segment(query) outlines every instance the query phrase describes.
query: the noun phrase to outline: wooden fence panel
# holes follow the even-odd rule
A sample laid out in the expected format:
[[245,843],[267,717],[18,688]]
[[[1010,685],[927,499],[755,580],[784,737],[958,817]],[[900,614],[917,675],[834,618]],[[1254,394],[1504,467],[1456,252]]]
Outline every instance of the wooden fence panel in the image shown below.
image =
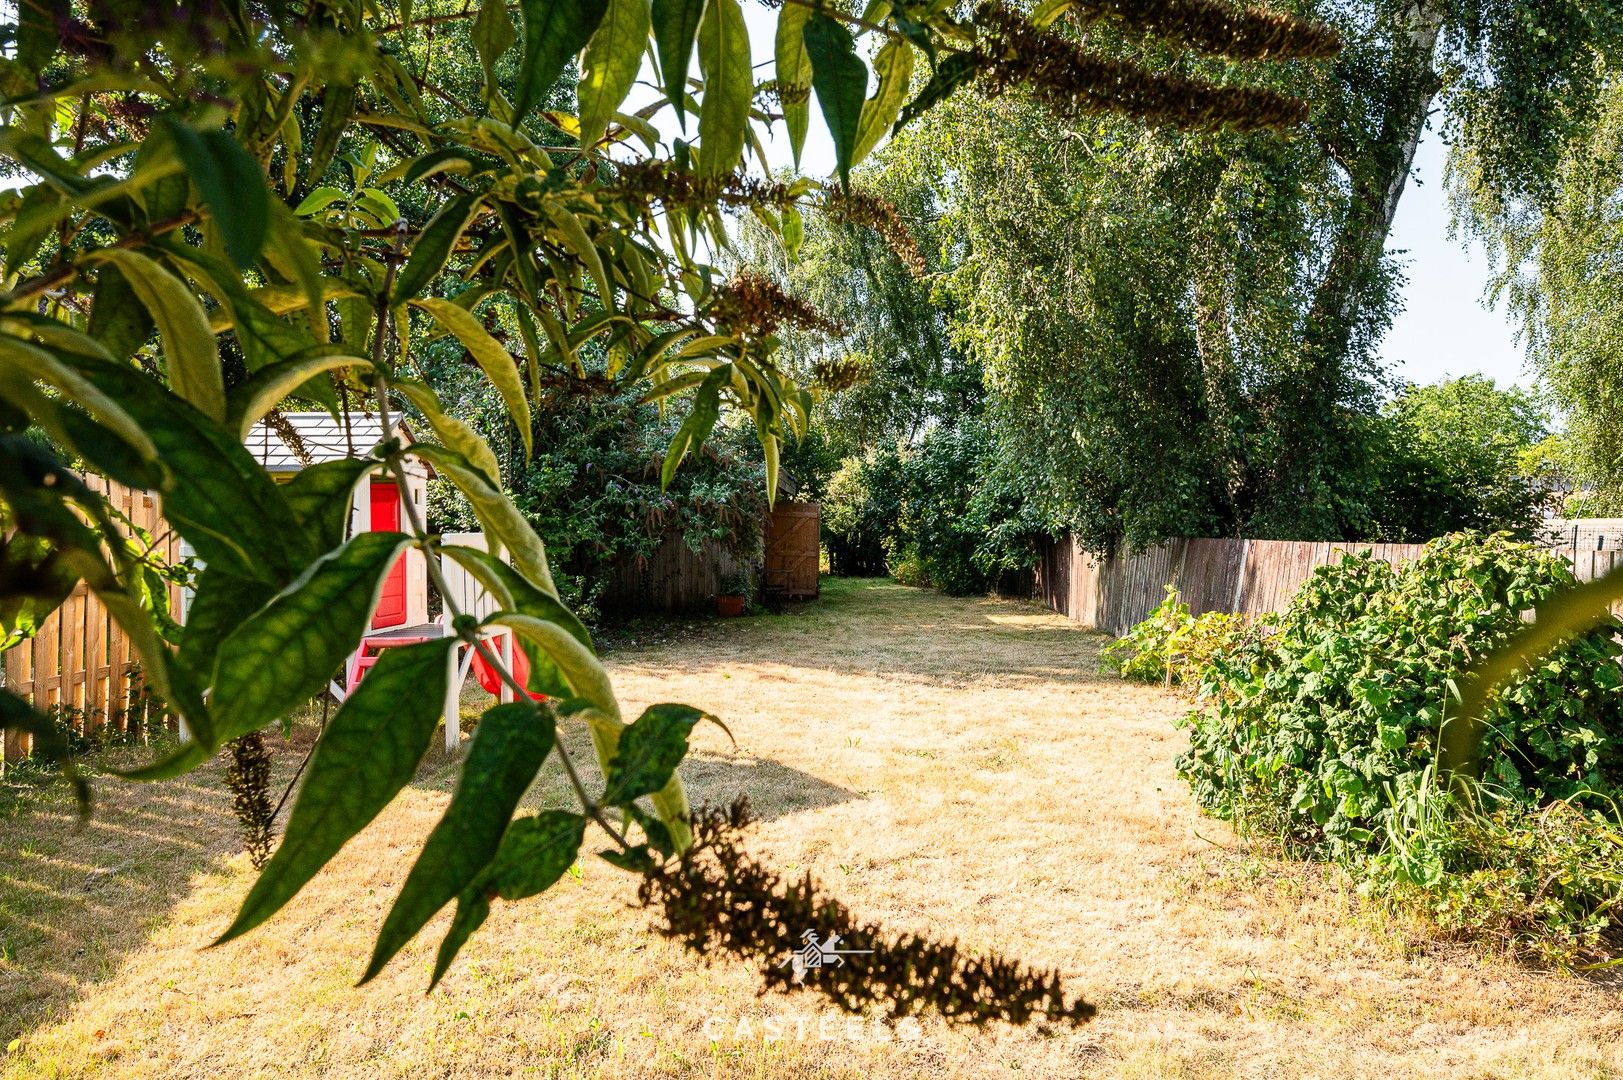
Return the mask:
[[[1076,622],[1120,635],[1145,618],[1164,597],[1166,584],[1176,584],[1181,598],[1195,614],[1211,611],[1241,613],[1250,616],[1282,611],[1317,567],[1338,562],[1350,552],[1365,553],[1394,565],[1415,559],[1425,545],[1385,543],[1350,544],[1240,539],[1177,539],[1126,557],[1098,560],[1082,551],[1073,536],[1043,545],[1038,559],[1034,596]],[[1578,580],[1591,581],[1623,561],[1623,545],[1597,548],[1555,543],[1549,549],[1571,562]],[[1622,601],[1613,608],[1623,617]]]
[[691,611],[708,605],[719,592],[721,577],[738,569],[738,562],[716,544],[707,540],[696,553],[686,542],[679,531],[672,530],[664,536],[658,549],[647,559],[626,561],[612,570],[598,604],[604,612],[625,615]]
[[[0,670],[0,684],[46,713],[57,711],[85,736],[95,735],[105,724],[126,732],[130,723],[131,695],[140,685],[132,676],[136,659],[125,636],[102,603],[81,583],[55,612],[44,621],[32,640],[6,651]],[[172,566],[181,559],[180,541],[162,517],[154,496],[95,476],[85,476],[88,486],[105,495],[115,512],[152,539],[154,556]],[[18,760],[30,751],[29,738],[9,732],[0,746],[0,761]],[[183,599],[179,586],[170,586],[171,611],[179,611]]]

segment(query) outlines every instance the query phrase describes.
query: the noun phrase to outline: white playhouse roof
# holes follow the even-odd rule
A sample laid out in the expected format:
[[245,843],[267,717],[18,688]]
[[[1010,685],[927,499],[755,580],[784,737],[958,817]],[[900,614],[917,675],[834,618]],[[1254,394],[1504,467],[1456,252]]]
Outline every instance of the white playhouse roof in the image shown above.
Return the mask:
[[[296,435],[311,464],[364,455],[383,441],[381,418],[376,413],[354,412],[348,414],[348,432],[343,420],[323,411],[313,412],[285,412],[280,414]],[[262,419],[253,426],[245,442],[250,452],[271,474],[298,472],[306,463],[276,428]],[[407,446],[415,441],[405,421],[395,420],[394,432]]]

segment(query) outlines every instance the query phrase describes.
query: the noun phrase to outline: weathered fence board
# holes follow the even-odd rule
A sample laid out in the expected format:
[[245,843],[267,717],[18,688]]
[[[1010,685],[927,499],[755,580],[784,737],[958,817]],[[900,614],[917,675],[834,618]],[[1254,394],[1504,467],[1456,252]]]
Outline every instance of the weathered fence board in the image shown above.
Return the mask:
[[[128,641],[103,604],[81,583],[56,612],[44,621],[33,639],[5,652],[0,684],[45,712],[57,712],[88,737],[109,723],[123,733],[132,721],[132,709],[142,718],[146,709],[138,679],[132,679],[135,658]],[[86,476],[87,485],[105,494],[112,508],[152,539],[154,556],[172,565],[180,559],[180,541],[161,516],[154,496],[95,476]],[[0,746],[0,760],[11,761],[26,756],[30,749],[28,737],[9,732]],[[171,608],[177,611],[183,599],[178,587],[171,587]],[[130,536],[132,531],[120,524],[121,531]]]
[[627,615],[690,611],[709,605],[720,590],[720,578],[739,569],[738,563],[717,544],[706,540],[697,552],[687,544],[679,531],[673,530],[665,534],[658,549],[646,559],[624,561],[612,569],[598,603],[602,612]]
[[[1381,543],[1357,544],[1239,539],[1177,539],[1128,557],[1099,560],[1081,550],[1074,538],[1068,537],[1046,544],[1040,553],[1034,595],[1053,609],[1082,624],[1120,635],[1144,618],[1163,599],[1168,583],[1177,585],[1181,598],[1195,614],[1209,611],[1232,612],[1254,616],[1283,610],[1315,568],[1340,560],[1348,551],[1367,552],[1394,565],[1416,558],[1425,545]],[[1623,561],[1623,545],[1611,546],[1593,540],[1602,532],[1584,525],[1572,530],[1557,522],[1546,535],[1546,547],[1570,562],[1579,581],[1593,580]]]

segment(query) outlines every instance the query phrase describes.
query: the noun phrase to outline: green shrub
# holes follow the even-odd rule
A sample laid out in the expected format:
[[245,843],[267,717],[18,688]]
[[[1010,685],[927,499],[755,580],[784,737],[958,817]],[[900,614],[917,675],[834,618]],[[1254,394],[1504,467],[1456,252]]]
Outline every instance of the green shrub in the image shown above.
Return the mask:
[[[1177,763],[1202,808],[1252,833],[1272,833],[1297,850],[1339,859],[1377,893],[1419,890],[1439,927],[1463,934],[1476,927],[1545,959],[1571,961],[1597,941],[1616,895],[1616,874],[1592,875],[1602,852],[1623,853],[1611,797],[1623,782],[1623,625],[1614,618],[1562,646],[1490,698],[1481,781],[1449,792],[1435,776],[1435,750],[1455,680],[1520,625],[1522,612],[1574,579],[1565,562],[1502,534],[1462,533],[1431,542],[1418,560],[1398,568],[1361,554],[1315,571],[1269,634],[1246,637],[1210,658],[1201,681],[1203,706],[1189,715],[1190,747]],[[1546,825],[1553,818],[1575,839],[1568,844]]]
[[984,593],[1004,572],[1029,569],[1036,561],[1036,539],[1043,531],[1034,520],[1016,470],[1007,468],[997,453],[996,436],[984,420],[966,420],[953,427],[937,427],[912,446],[878,448],[847,460],[829,482],[823,520],[833,566],[836,573],[865,574],[886,570],[904,584],[935,587],[953,596]]
[[1450,817],[1423,864],[1430,874],[1419,878],[1392,863],[1390,852],[1376,857],[1368,874],[1368,891],[1387,890],[1393,897],[1425,912],[1443,936],[1460,940],[1486,940],[1506,952],[1553,966],[1575,967],[1607,954],[1617,945],[1617,910],[1623,906],[1623,827],[1614,810],[1585,809],[1559,799],[1542,808],[1513,803],[1488,814],[1462,809]]
[[1209,611],[1195,617],[1179,599],[1176,587],[1168,584],[1165,599],[1125,635],[1105,647],[1100,656],[1103,665],[1130,680],[1196,689],[1200,684],[1202,674],[1215,657],[1233,652],[1246,637],[1266,634],[1271,623],[1266,620],[1251,621],[1240,615]]
[[886,573],[885,539],[898,514],[901,458],[895,447],[882,447],[845,460],[829,479],[822,503],[822,528],[828,546],[832,572],[848,576],[878,576]]

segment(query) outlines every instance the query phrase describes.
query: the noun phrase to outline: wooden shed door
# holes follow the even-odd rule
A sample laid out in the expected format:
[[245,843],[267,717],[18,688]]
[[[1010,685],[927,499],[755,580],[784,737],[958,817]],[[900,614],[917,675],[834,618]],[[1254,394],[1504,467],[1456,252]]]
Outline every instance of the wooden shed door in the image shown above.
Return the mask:
[[816,502],[777,502],[771,514],[766,532],[762,587],[769,593],[790,598],[807,598],[817,596],[819,587],[820,507]]
[[[387,573],[372,621],[373,629],[405,625],[406,620],[406,572],[405,557],[403,553]],[[373,478],[370,488],[370,526],[372,531],[399,531],[401,527],[400,493],[396,484]]]

